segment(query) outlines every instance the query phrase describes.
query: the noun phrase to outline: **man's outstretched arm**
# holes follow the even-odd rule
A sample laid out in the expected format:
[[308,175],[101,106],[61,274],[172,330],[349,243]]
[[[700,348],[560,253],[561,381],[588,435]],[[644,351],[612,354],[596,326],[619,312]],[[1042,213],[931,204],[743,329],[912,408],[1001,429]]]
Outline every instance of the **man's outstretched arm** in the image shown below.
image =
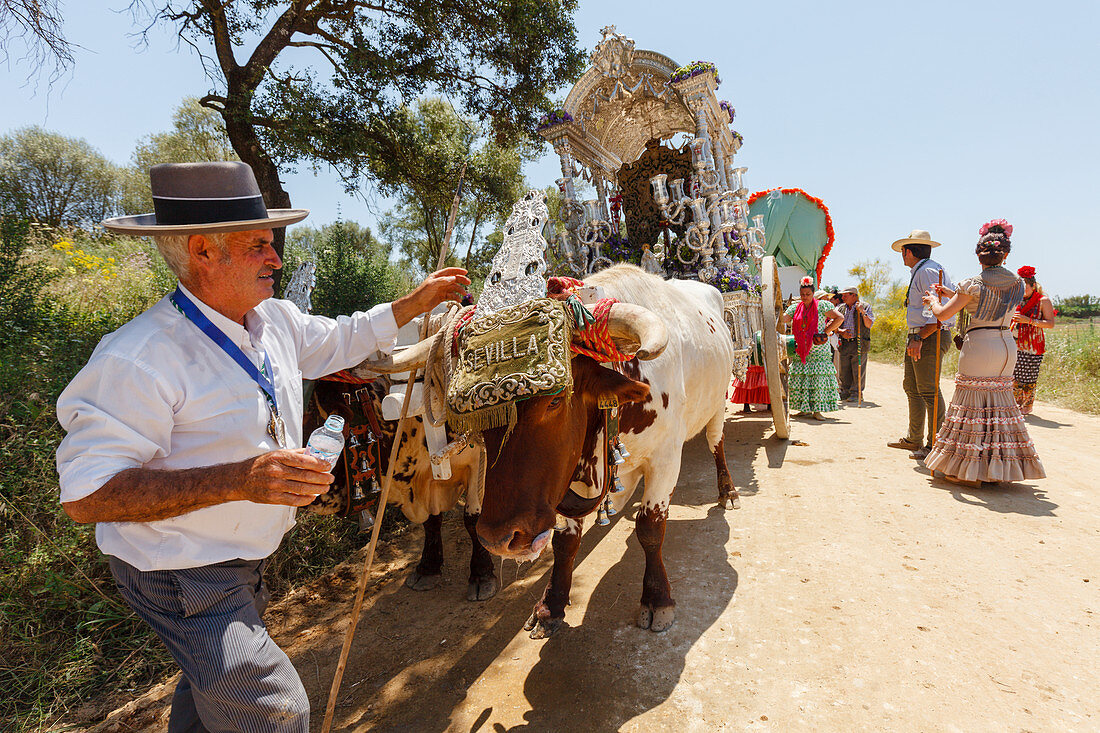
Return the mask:
[[68,515],[78,523],[105,522],[145,522],[165,519],[226,502],[243,500],[263,504],[302,506],[308,504],[319,494],[327,492],[333,479],[327,468],[327,463],[298,449],[284,449],[266,453],[240,462],[186,469],[166,470],[132,468],[121,471],[89,496],[61,504]]

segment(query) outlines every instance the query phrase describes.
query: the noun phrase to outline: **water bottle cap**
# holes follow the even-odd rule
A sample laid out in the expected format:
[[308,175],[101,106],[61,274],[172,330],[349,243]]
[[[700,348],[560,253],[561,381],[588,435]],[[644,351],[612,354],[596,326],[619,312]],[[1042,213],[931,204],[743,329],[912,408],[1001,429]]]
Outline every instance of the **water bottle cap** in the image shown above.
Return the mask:
[[344,427],[345,421],[341,415],[332,414],[325,420],[325,427],[333,432],[342,432]]

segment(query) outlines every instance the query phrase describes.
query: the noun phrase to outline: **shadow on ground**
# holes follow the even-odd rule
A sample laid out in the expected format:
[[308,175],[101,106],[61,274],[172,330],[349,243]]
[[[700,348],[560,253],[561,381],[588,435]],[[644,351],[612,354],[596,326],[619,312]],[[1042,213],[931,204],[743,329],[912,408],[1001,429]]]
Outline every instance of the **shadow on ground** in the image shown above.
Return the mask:
[[[496,707],[525,710],[524,723],[513,730],[577,730],[579,725],[592,730],[611,730],[667,700],[683,672],[687,653],[726,608],[736,592],[738,577],[724,544],[731,538],[728,513],[712,505],[703,516],[670,519],[667,523],[664,558],[677,603],[677,623],[667,632],[658,635],[634,626],[645,558],[633,534],[623,555],[605,569],[606,554],[594,553],[600,540],[620,522],[633,523],[636,504],[607,527],[587,530],[577,558],[575,579],[588,588],[593,573],[600,577],[588,598],[585,590],[573,590],[573,607],[587,608],[578,626],[565,625],[549,640],[528,640],[522,626],[548,579],[549,562],[541,559],[523,579],[508,584],[497,597],[474,609],[445,588],[446,601],[433,594],[409,608],[409,591],[402,589],[381,600],[372,614],[398,620],[405,613],[433,613],[441,604],[454,608],[432,630],[458,638],[438,640],[429,632],[403,646],[410,658],[403,667],[399,655],[356,690],[356,674],[346,677],[336,729],[429,732],[456,729],[485,730]],[[672,503],[694,507],[715,503],[717,493],[714,471],[702,439],[685,445],[685,465],[694,467],[682,474]],[[499,690],[500,704],[473,711],[467,700],[469,687],[477,681],[477,698],[495,698],[494,681],[514,679],[516,665],[530,662],[506,651],[515,639],[523,656],[530,657],[526,644],[538,647],[538,660],[527,670],[522,692],[513,685]],[[451,623],[465,608],[473,623]],[[333,637],[323,656],[336,653],[339,640]],[[311,693],[317,711],[324,705]],[[578,620],[575,611],[567,612],[567,619]],[[731,462],[739,451],[726,451]],[[360,658],[371,652],[359,647]],[[300,669],[309,666],[295,658]],[[496,722],[492,729],[505,730]]]

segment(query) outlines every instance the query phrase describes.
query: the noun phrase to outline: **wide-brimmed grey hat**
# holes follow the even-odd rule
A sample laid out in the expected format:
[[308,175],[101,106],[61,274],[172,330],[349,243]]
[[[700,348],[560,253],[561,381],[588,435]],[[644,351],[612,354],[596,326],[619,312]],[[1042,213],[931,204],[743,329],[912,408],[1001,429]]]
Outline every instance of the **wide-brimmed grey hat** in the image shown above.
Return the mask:
[[149,171],[154,213],[131,216],[115,217],[103,221],[103,226],[110,231],[141,235],[169,235],[243,231],[284,227],[302,220],[310,213],[308,209],[267,209],[252,170],[246,162],[220,162],[174,163],[153,166]]
[[840,290],[838,294],[852,294],[858,297],[859,295],[858,287],[853,285],[852,286],[848,286]]
[[903,238],[896,241],[892,244],[893,251],[901,252],[903,246],[909,244],[928,245],[934,248],[940,246],[939,242],[932,240],[929,232],[925,230],[912,230],[907,238]]

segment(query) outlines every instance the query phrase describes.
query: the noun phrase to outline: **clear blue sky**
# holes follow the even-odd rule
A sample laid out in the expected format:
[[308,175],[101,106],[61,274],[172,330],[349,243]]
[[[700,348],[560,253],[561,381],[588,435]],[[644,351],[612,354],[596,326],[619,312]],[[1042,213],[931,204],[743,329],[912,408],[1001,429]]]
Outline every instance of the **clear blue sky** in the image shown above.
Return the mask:
[[[977,269],[972,250],[980,223],[1001,216],[1016,225],[1010,265],[1035,264],[1048,291],[1057,295],[1100,294],[1099,210],[1100,46],[1100,1],[1054,0],[1045,3],[981,0],[769,2],[683,4],[591,1],[582,2],[576,18],[581,43],[591,50],[603,25],[614,23],[640,47],[659,51],[682,63],[700,59],[716,62],[723,80],[719,93],[737,108],[737,128],[746,138],[738,160],[749,167],[749,189],[797,186],[825,200],[833,216],[838,243],[824,270],[825,283],[848,284],[847,268],[859,260],[885,256],[903,270],[889,243],[916,228],[928,229],[943,245],[936,254],[956,279]],[[0,132],[32,123],[87,140],[117,162],[126,163],[138,137],[170,128],[171,112],[184,95],[203,95],[210,87],[194,54],[165,29],[155,32],[144,50],[130,35],[135,31],[122,0],[107,2],[64,0],[67,36],[81,46],[72,75],[49,91],[24,84],[28,69],[12,62],[0,80]],[[334,175],[304,170],[285,178],[295,204],[311,208],[314,226],[342,217],[373,224],[375,216],[363,202],[345,196]],[[531,184],[543,187],[560,175],[555,155],[548,153],[525,171]]]

